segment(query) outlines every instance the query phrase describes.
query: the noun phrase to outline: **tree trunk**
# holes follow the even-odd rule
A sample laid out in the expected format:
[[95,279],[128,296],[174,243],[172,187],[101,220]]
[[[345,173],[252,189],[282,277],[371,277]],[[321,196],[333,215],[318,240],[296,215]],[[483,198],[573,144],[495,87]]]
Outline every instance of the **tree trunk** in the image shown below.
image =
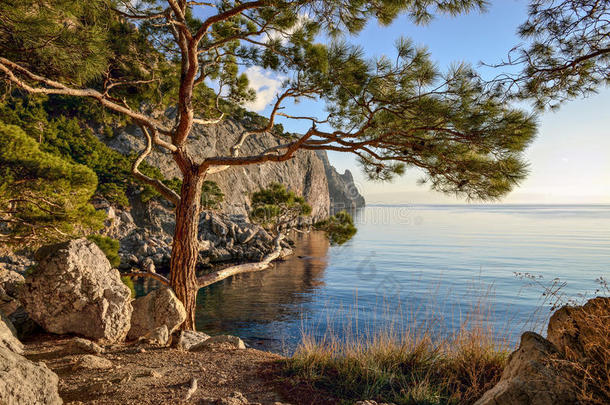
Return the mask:
[[198,231],[201,192],[204,176],[193,173],[187,173],[184,177],[181,192],[181,200],[176,209],[176,226],[173,241],[170,268],[170,285],[177,297],[184,305],[187,315],[186,321],[180,327],[184,330],[195,330],[195,320],[196,300],[198,289],[198,284],[196,276],[196,267],[199,250]]

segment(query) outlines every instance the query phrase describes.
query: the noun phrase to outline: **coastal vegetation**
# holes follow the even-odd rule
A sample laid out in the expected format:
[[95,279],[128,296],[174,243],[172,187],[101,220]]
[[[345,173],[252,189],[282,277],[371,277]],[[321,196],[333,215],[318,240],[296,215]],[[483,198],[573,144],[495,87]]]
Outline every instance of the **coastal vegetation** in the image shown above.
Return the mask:
[[[336,38],[340,32],[357,33],[372,19],[387,25],[400,15],[407,15],[416,23],[428,22],[434,13],[456,14],[483,8],[482,1],[412,2],[261,1],[213,4],[181,1],[160,1],[132,2],[96,0],[84,6],[70,2],[34,5],[38,13],[31,14],[33,2],[10,2],[0,5],[4,30],[0,31],[0,71],[5,79],[3,91],[10,97],[22,95],[28,100],[41,95],[68,100],[56,114],[67,121],[74,110],[102,116],[103,121],[137,125],[146,144],[137,157],[128,157],[131,175],[174,204],[176,217],[168,284],[185,306],[188,316],[182,328],[194,329],[197,290],[217,278],[206,275],[204,280],[197,279],[196,270],[199,254],[198,228],[203,186],[207,176],[238,166],[288,161],[300,150],[331,150],[354,153],[371,179],[387,180],[409,168],[421,168],[424,182],[437,191],[479,199],[496,199],[506,194],[526,176],[526,165],[521,155],[536,133],[535,117],[506,103],[501,92],[489,90],[473,69],[462,64],[441,74],[432,62],[428,52],[405,39],[398,40],[394,57],[367,58],[358,47],[339,39],[323,45],[315,40],[325,35]],[[187,147],[194,126],[208,127],[219,124],[237,109],[227,107],[253,99],[246,76],[239,70],[242,65],[259,66],[287,77],[266,120],[251,123],[249,130],[237,136],[226,156],[210,156],[195,162]],[[162,179],[143,164],[154,148],[165,150],[175,160],[181,179]],[[279,145],[244,156],[242,146],[249,137],[262,133],[278,137]],[[324,116],[304,116],[289,111],[287,103],[304,98],[314,100],[327,108]],[[287,134],[274,126],[278,117],[312,124],[301,134]],[[263,262],[234,266],[226,275],[269,264]],[[113,183],[104,190],[121,196],[121,187]],[[131,181],[131,176],[124,172],[115,173],[125,182]]]

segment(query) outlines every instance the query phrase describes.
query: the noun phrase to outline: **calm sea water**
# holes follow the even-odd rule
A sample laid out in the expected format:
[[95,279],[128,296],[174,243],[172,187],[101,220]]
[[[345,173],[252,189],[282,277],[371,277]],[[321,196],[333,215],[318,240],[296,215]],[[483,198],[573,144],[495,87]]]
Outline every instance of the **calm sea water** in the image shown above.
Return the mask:
[[[549,308],[539,310],[543,284],[549,286],[556,277],[567,284],[560,291],[567,298],[595,294],[597,277],[610,278],[610,206],[547,206],[525,205],[447,206],[369,206],[355,213],[358,234],[344,246],[329,246],[324,234],[314,233],[298,238],[297,254],[268,271],[239,276],[201,290],[198,299],[197,329],[212,333],[228,333],[240,336],[254,347],[290,354],[298,344],[303,330],[322,337],[330,327],[337,333],[371,330],[411,322],[415,313],[419,322],[427,321],[442,333],[449,333],[459,327],[482,295],[491,305],[491,318],[494,326],[515,341],[523,329],[532,325],[527,323],[548,316]],[[514,273],[528,273],[537,276],[536,283],[516,277]]]

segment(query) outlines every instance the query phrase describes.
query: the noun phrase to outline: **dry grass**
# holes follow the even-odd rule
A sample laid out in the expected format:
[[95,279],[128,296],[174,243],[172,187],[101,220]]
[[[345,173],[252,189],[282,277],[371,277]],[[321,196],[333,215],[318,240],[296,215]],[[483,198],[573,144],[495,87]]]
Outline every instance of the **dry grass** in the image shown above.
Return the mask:
[[329,329],[322,338],[315,338],[313,333],[304,332],[302,343],[295,353],[286,363],[287,373],[295,385],[307,386],[312,392],[322,390],[338,402],[351,403],[357,400],[367,399],[398,404],[471,404],[499,380],[511,348],[503,332],[493,329],[491,319],[490,290],[488,289],[468,310],[457,331],[452,333],[441,326],[445,324],[439,314],[448,312],[445,307],[441,312],[439,304],[423,312],[421,308],[407,312],[402,310],[391,312],[403,322],[392,322],[383,330],[356,332],[352,325],[345,325],[343,333],[336,333]]

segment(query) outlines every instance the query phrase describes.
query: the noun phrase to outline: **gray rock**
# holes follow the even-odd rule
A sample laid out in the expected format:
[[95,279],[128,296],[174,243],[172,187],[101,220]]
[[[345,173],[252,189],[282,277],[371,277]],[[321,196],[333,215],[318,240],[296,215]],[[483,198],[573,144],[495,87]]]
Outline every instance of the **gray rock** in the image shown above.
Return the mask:
[[58,376],[46,367],[44,363],[34,363],[6,348],[0,347],[0,404],[13,405],[59,405],[63,403],[58,393]]
[[21,289],[20,298],[31,318],[49,332],[60,334],[74,333],[93,339],[100,339],[110,342],[122,341],[129,331],[132,308],[131,303],[131,291],[121,282],[118,270],[112,269],[104,254],[94,243],[83,238],[42,248],[36,253],[40,261],[35,272],[27,277],[25,286]]
[[166,325],[161,326],[156,328],[152,330],[145,335],[138,339],[152,345],[157,345],[164,346],[168,344],[170,336],[168,329]]
[[7,294],[14,297],[16,296],[20,287],[25,283],[25,279],[20,273],[6,269],[0,265],[0,286],[5,292]]
[[78,338],[74,338],[67,343],[64,348],[64,353],[69,355],[88,354],[95,354],[95,355],[104,353],[104,349],[100,346],[93,342],[86,339]]
[[0,347],[8,349],[18,354],[23,354],[23,344],[18,340],[16,331],[10,320],[0,311]]
[[188,350],[194,352],[206,350],[214,348],[229,349],[245,349],[246,347],[243,341],[239,337],[228,335],[218,335],[209,338],[202,342],[192,347]]
[[335,168],[329,162],[326,151],[317,151],[317,156],[322,160],[324,167],[328,183],[329,196],[331,209],[330,210],[331,215],[344,209],[348,210],[365,206],[365,200],[354,182],[351,172],[347,169],[343,174],[339,174]]
[[78,361],[74,364],[73,368],[76,370],[83,369],[95,370],[100,369],[107,369],[112,368],[113,364],[110,360],[98,356],[87,354],[78,359]]
[[519,349],[511,354],[506,367],[497,385],[487,392],[474,405],[568,405],[577,403],[576,396],[571,387],[566,376],[549,362],[550,358],[558,353],[553,344],[534,332],[526,332],[522,335]]
[[210,338],[210,336],[202,332],[194,331],[178,331],[175,335],[172,343],[172,347],[182,350],[189,351],[193,347],[197,345],[202,343]]
[[133,303],[133,311],[131,321],[131,328],[128,334],[128,339],[136,339],[146,335],[155,329],[162,326],[166,326],[170,334],[180,326],[186,318],[186,312],[184,306],[177,298],[171,289],[163,287],[153,291],[143,297],[136,299]]

